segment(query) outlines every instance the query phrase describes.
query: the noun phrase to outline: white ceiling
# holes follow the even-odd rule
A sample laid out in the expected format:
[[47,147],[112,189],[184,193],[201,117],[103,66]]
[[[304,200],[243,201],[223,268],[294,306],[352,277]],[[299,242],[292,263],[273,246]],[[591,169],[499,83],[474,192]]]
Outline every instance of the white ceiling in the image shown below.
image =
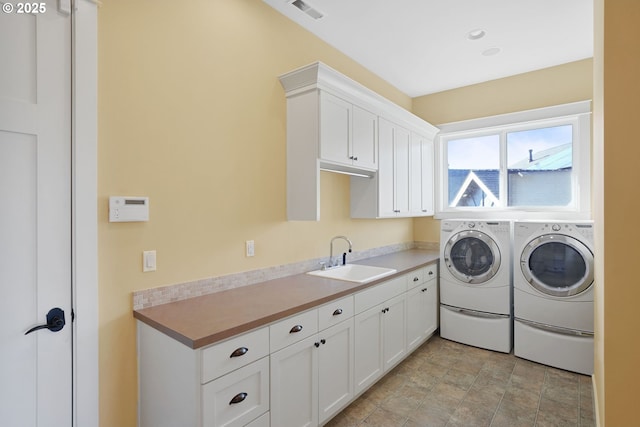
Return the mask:
[[[269,5],[344,53],[406,94],[413,97],[483,82],[592,57],[593,53],[593,0],[302,0],[309,6],[324,14],[322,18],[315,20],[291,4],[295,0],[263,0]],[[471,40],[466,37],[469,31],[483,29],[487,35],[477,40]],[[492,48],[500,48],[500,53],[488,56],[482,54]]]

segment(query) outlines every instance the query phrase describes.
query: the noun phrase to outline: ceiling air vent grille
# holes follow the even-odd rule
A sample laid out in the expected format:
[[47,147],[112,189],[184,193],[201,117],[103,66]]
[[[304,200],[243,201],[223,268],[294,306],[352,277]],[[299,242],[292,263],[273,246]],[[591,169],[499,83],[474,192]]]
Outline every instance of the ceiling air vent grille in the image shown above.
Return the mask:
[[320,19],[325,15],[312,7],[308,4],[302,0],[296,0],[291,3],[291,4],[312,18],[316,20]]

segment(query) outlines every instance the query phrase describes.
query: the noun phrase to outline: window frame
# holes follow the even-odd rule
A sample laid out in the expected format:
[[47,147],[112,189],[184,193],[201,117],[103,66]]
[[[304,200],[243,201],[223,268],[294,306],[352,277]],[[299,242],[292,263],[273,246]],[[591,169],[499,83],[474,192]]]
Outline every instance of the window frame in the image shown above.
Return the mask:
[[[438,126],[440,130],[436,137],[436,188],[435,219],[461,218],[478,219],[557,219],[590,219],[591,215],[591,100],[555,106],[445,124]],[[572,202],[566,206],[505,206],[508,202],[508,194],[507,133],[572,124],[572,161],[571,184]],[[446,144],[449,140],[487,136],[498,134],[500,141],[500,193],[496,195],[501,203],[500,207],[450,207],[448,197],[448,168]]]

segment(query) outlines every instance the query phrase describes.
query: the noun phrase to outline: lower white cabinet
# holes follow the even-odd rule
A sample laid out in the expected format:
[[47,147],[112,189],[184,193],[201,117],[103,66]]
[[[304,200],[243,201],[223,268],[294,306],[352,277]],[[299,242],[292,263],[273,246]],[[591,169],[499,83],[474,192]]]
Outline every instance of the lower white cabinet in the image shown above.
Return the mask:
[[400,361],[406,355],[405,334],[405,294],[402,293],[355,316],[355,377],[356,395],[365,390],[374,383],[388,370]]
[[319,422],[322,424],[347,405],[354,398],[354,319],[350,319],[323,331],[319,335],[320,342],[318,368],[319,378],[318,382]]
[[411,352],[432,335],[438,327],[438,306],[438,271],[436,263],[408,273],[408,288],[406,302],[406,334],[407,351]]
[[268,328],[264,327],[205,348],[194,350],[142,322],[138,322],[139,417],[139,427],[241,427],[256,421],[269,411],[269,367]]
[[276,352],[271,355],[271,417],[271,426],[318,426],[318,359],[317,336],[312,336]]
[[438,326],[438,293],[437,280],[433,280],[417,287],[407,292],[407,328],[407,350],[410,352],[416,348],[432,335]]
[[271,426],[315,426],[326,421],[351,401],[353,397],[354,336],[353,317],[314,335],[271,354]]
[[295,427],[323,425],[434,333],[438,326],[438,294],[437,265],[432,264],[316,308],[204,348],[193,350],[145,323],[138,322],[139,427],[241,427]]

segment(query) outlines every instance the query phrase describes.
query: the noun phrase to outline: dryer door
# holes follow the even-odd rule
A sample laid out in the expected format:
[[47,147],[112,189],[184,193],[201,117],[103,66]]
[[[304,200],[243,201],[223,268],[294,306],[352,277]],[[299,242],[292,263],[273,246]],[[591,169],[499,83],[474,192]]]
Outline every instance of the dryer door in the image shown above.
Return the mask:
[[444,250],[444,257],[445,265],[454,277],[463,282],[471,284],[478,284],[483,283],[494,277],[500,268],[501,258],[498,246],[492,238],[481,232],[473,230],[465,230],[454,235],[448,240]]
[[522,273],[528,282],[537,290],[545,294],[557,297],[568,297],[579,294],[589,288],[593,282],[593,253],[581,242],[573,237],[556,234],[546,234],[533,240],[526,245],[522,252],[520,261]]

